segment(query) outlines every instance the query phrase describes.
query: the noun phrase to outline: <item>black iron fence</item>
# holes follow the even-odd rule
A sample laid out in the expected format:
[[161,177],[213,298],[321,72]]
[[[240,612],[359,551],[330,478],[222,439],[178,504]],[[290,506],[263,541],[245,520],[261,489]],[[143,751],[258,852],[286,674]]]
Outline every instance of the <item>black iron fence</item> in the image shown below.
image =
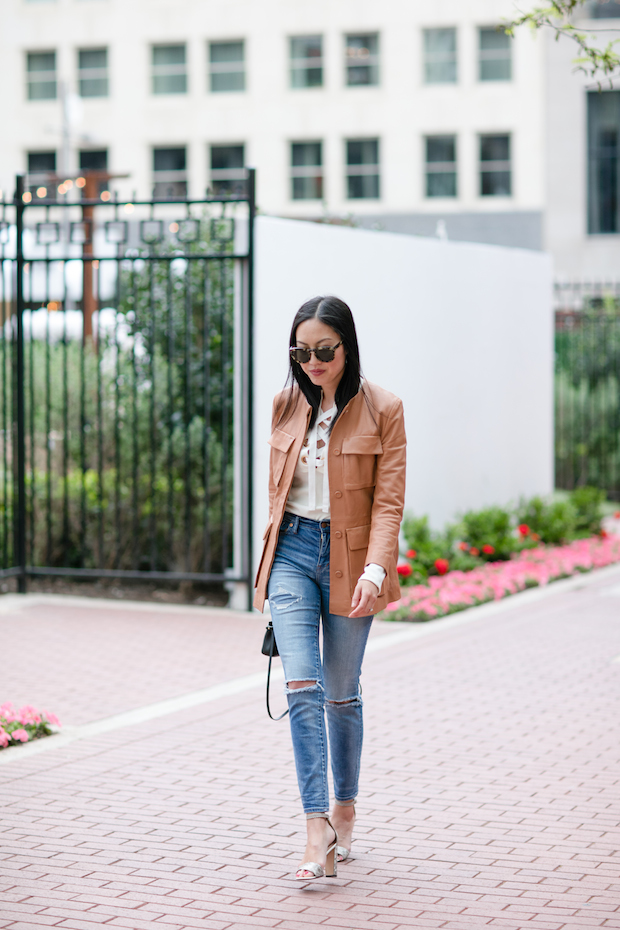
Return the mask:
[[17,575],[20,590],[25,590],[27,578],[36,574],[206,581],[248,581],[251,561],[251,374],[254,174],[250,170],[246,189],[227,196],[196,200],[134,202],[79,198],[36,199],[20,177],[13,202],[0,204],[0,575]]
[[620,282],[600,283],[562,283],[555,286],[556,354],[555,389],[555,455],[556,487],[570,490],[581,485],[593,485],[605,490],[611,500],[620,500]]

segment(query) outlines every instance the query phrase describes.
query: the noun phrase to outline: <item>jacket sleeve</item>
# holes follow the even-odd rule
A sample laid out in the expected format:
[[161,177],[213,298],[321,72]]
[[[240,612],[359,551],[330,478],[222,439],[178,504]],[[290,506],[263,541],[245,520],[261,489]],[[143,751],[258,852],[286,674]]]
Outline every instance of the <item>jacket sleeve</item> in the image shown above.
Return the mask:
[[389,411],[382,425],[381,438],[383,452],[377,456],[376,479],[371,515],[371,525],[366,563],[375,563],[381,566],[387,573],[397,558],[399,534],[403,515],[405,487],[406,453],[406,439],[402,401],[397,399]]
[[[269,483],[268,487],[269,505],[269,525],[272,521],[273,507],[273,502],[276,490],[276,486],[273,479],[273,471],[271,459],[273,453],[270,448]],[[274,433],[275,425],[279,418],[280,411],[283,404],[283,394],[281,393],[274,397],[272,407],[271,432]]]

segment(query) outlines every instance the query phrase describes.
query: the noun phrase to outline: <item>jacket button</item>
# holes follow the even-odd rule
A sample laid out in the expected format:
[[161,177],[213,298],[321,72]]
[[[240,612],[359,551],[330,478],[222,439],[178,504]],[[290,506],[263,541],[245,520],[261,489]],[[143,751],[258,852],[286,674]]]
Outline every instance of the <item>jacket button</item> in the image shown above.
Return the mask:
[[339,571],[339,570],[335,572],[335,576],[338,578],[341,578],[342,576],[342,571]]
[[342,492],[338,490],[336,490],[334,496],[337,498],[341,498],[342,496]]
[[335,535],[337,538],[341,538],[342,536],[342,532],[340,531],[336,531]]
[[341,454],[341,450],[339,449],[335,449],[334,451],[334,455],[337,456],[339,456]]

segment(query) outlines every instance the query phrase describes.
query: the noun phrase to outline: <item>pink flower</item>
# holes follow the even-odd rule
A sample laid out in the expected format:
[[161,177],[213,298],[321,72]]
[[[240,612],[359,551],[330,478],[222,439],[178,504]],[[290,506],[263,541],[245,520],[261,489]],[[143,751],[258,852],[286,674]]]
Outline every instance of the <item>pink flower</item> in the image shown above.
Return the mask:
[[11,736],[13,740],[24,742],[27,742],[29,738],[27,731],[22,728],[12,731]]
[[[443,616],[463,607],[499,599],[534,585],[546,585],[552,580],[620,561],[620,536],[608,535],[605,539],[599,536],[578,540],[564,546],[548,547],[541,546],[513,556],[509,561],[487,562],[472,571],[445,571],[439,576],[430,576],[426,584],[417,584],[409,587],[400,600],[389,605],[388,618],[399,620],[426,620],[436,616]],[[447,560],[437,560],[445,563],[447,568]]]
[[17,721],[23,725],[36,724],[41,723],[41,717],[37,710],[32,705],[25,705],[17,712]]
[[9,744],[10,740],[10,736],[0,725],[0,747],[4,748]]
[[11,702],[7,702],[0,706],[0,718],[4,719],[5,723],[13,723],[16,719],[16,715]]
[[49,724],[56,726],[61,726],[60,722],[56,715],[48,711],[44,710],[42,714],[46,719]]

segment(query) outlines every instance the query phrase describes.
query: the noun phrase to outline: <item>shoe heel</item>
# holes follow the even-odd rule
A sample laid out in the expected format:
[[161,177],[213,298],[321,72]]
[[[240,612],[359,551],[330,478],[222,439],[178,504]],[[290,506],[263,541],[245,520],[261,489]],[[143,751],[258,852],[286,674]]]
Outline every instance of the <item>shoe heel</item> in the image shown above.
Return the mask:
[[327,852],[325,872],[325,877],[337,877],[337,862],[336,845],[334,844]]

